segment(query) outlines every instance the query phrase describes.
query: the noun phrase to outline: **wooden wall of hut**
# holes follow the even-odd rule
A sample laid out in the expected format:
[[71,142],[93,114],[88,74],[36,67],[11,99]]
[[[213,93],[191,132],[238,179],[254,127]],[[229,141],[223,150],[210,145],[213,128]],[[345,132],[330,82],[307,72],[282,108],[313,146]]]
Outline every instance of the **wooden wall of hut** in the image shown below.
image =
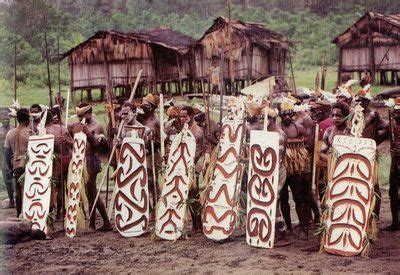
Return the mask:
[[[343,48],[342,59],[342,69],[346,71],[351,71],[364,70],[369,69],[370,58],[369,51],[368,47],[361,47],[359,48]],[[374,54],[375,60],[374,60],[377,70],[400,70],[400,44],[395,46],[378,46],[374,47]]]
[[[275,50],[267,50],[264,48],[255,46],[253,47],[249,47],[243,50],[241,55],[236,59],[234,59],[234,72],[235,80],[245,80],[262,78],[272,74],[284,74],[285,55],[285,51],[277,49]],[[209,77],[209,69],[211,66],[212,60],[207,58],[203,47],[195,47],[194,50],[195,72],[195,79],[204,79]],[[223,70],[225,79],[229,78],[229,62],[227,56],[224,63],[225,63]]]

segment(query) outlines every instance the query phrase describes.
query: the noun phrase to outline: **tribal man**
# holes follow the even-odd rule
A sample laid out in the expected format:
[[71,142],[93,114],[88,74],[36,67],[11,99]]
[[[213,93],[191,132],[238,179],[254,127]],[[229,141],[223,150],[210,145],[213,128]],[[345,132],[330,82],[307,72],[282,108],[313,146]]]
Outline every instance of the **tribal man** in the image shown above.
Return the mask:
[[[75,109],[79,122],[67,125],[72,137],[75,133],[82,132],[87,135],[87,144],[85,152],[86,158],[87,169],[89,177],[87,184],[87,195],[89,202],[89,208],[92,209],[95,198],[97,194],[96,179],[97,175],[101,170],[101,162],[98,153],[104,153],[108,149],[107,142],[104,135],[104,130],[100,123],[92,116],[92,106],[87,103],[80,103]],[[103,225],[98,231],[106,231],[113,230],[106,211],[105,206],[100,196],[97,201],[96,206],[103,220]],[[90,227],[95,231],[96,211],[95,210],[90,218]],[[85,124],[81,123],[85,120]]]
[[34,104],[30,107],[29,112],[31,119],[31,124],[30,126],[32,131],[36,134],[38,134],[38,132],[37,127],[41,120],[42,113],[42,109],[40,105],[36,104]]
[[390,187],[389,189],[390,205],[392,217],[392,223],[384,229],[387,231],[396,231],[400,230],[398,213],[399,215],[399,196],[400,172],[399,166],[400,164],[400,98],[396,98],[395,103],[394,109],[391,113],[390,124],[391,158],[390,177]]
[[282,213],[289,231],[293,231],[290,215],[289,197],[288,192],[288,187],[291,188],[296,210],[300,223],[300,238],[307,238],[308,228],[311,213],[310,208],[310,197],[311,199],[310,189],[311,179],[310,181],[311,164],[309,154],[306,148],[307,145],[305,140],[306,134],[306,129],[301,125],[294,121],[294,104],[288,100],[285,100],[279,105],[281,121],[281,127],[287,137],[286,152],[284,162],[287,172],[287,178],[280,195],[281,199],[281,207]]
[[[8,195],[8,202],[7,199],[2,202],[6,205],[3,205],[3,208],[14,208],[15,206],[14,195],[14,191],[12,182],[11,177],[11,172],[12,170],[8,165],[6,161],[5,154],[5,149],[3,146],[3,148],[2,172],[3,178],[6,188]],[[0,134],[1,138],[5,138],[7,134],[12,128],[10,125],[10,119],[8,116],[3,118],[2,125],[0,129]]]
[[[372,111],[369,107],[370,102],[372,98],[370,95],[370,84],[366,84],[357,94],[355,98],[356,103],[361,105],[363,107],[364,119],[365,126],[362,135],[363,138],[367,138],[375,140],[377,146],[386,139],[388,132],[388,122],[381,118],[378,112]],[[377,197],[374,212],[379,220],[381,200],[381,193],[378,180],[375,186],[376,199]]]
[[67,179],[69,162],[70,162],[72,155],[72,150],[73,140],[67,129],[65,125],[60,124],[60,118],[58,109],[48,110],[45,127],[47,134],[53,134],[55,139],[54,140],[54,154],[59,155],[58,160],[53,162],[53,171],[52,176],[56,181],[56,188],[52,190],[52,208],[57,201],[57,211],[56,218],[58,221],[61,217],[61,210],[63,206],[62,203],[63,189],[64,183],[61,182],[61,178],[64,182]]
[[323,161],[327,162],[332,147],[333,139],[336,135],[348,135],[349,133],[346,122],[348,118],[350,111],[349,107],[346,103],[338,102],[332,105],[332,117],[334,125],[328,128],[325,132],[323,138],[323,143],[320,150],[320,157]]
[[[150,133],[148,137],[150,140],[147,144],[147,153],[146,157],[147,161],[147,169],[148,173],[149,185],[150,190],[154,190],[154,184],[159,190],[157,182],[153,182],[154,178],[153,173],[155,173],[157,180],[158,171],[162,170],[161,169],[161,156],[157,149],[160,147],[160,121],[155,112],[159,104],[159,97],[150,93],[145,97],[143,98],[142,103],[140,107],[143,113],[139,114],[137,120],[144,126],[148,128]],[[154,156],[155,170],[153,172],[152,164]],[[151,143],[155,144],[154,145],[154,153],[152,150]],[[154,199],[157,201],[157,198]]]
[[23,189],[23,183],[21,183],[21,177],[24,173],[25,161],[25,157],[27,150],[29,137],[33,134],[32,130],[29,127],[30,120],[29,111],[24,108],[17,111],[17,116],[18,126],[8,132],[4,143],[5,157],[8,167],[13,171],[13,175],[15,183],[15,199],[17,214],[17,218],[21,213],[22,209]]
[[180,110],[179,121],[180,119],[180,129],[183,129],[184,125],[188,124],[189,129],[195,137],[196,143],[196,149],[194,161],[195,165],[196,187],[189,190],[189,199],[195,199],[190,208],[193,224],[193,230],[201,230],[202,226],[200,213],[199,192],[199,187],[198,178],[203,168],[204,164],[204,158],[203,154],[204,150],[204,135],[203,131],[197,124],[194,120],[194,109],[190,106],[183,106]]

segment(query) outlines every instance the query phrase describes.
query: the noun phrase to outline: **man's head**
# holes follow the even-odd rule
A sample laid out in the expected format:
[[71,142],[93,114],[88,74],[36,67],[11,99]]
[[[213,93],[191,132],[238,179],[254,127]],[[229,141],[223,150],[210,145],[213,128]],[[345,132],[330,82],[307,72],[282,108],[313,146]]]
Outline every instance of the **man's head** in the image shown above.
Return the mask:
[[80,122],[84,119],[85,119],[87,123],[88,121],[89,123],[92,118],[92,106],[88,103],[84,102],[80,102],[76,108],[75,106],[75,111],[78,118]]
[[205,113],[201,112],[197,114],[194,117],[194,119],[196,122],[200,127],[205,128],[206,126],[206,118]]
[[30,113],[27,108],[22,108],[17,111],[17,120],[20,125],[28,125],[30,120]]
[[121,110],[120,111],[119,116],[123,119],[125,123],[129,123],[135,120],[137,116],[137,109],[135,105],[128,102],[125,102],[122,106]]
[[311,110],[311,116],[314,121],[319,122],[320,122],[327,118],[331,115],[331,105],[328,101],[322,100],[318,100],[318,101],[311,105],[310,112]]
[[283,124],[287,126],[291,124],[293,122],[293,118],[295,114],[294,109],[294,104],[289,101],[283,101],[279,106],[279,114]]
[[33,104],[30,108],[29,111],[30,115],[33,119],[35,122],[39,122],[41,118],[42,110],[41,106],[37,104]]
[[4,128],[8,128],[10,125],[10,118],[8,116],[4,116],[6,117],[3,117],[2,123],[2,127]]
[[150,93],[145,97],[144,97],[142,101],[141,108],[143,111],[145,116],[147,117],[153,114],[155,110],[156,110],[159,103],[159,97]]
[[193,121],[194,115],[194,111],[192,107],[190,106],[183,106],[180,111],[179,120],[180,118],[180,124],[182,128],[186,122],[189,126]]
[[395,104],[392,114],[393,119],[398,123],[400,123],[400,97],[399,97],[394,100]]
[[345,103],[341,102],[336,102],[332,107],[332,119],[335,126],[337,127],[341,125],[346,122],[346,120],[349,114],[350,110],[349,106]]

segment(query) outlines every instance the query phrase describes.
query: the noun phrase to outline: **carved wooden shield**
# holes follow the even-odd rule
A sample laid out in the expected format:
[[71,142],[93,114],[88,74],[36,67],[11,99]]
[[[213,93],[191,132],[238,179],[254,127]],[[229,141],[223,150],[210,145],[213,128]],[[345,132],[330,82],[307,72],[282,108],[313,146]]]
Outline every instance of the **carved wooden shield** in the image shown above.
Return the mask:
[[202,218],[204,234],[209,238],[215,240],[222,240],[227,238],[233,233],[236,222],[237,210],[237,202],[238,188],[240,188],[239,179],[242,177],[243,167],[237,160],[236,156],[240,154],[240,149],[242,140],[243,124],[243,120],[239,119],[229,119],[224,121],[221,131],[221,137],[216,165],[211,178],[210,188],[208,192]]
[[257,130],[250,131],[250,145],[249,166],[247,192],[247,210],[246,239],[248,244],[252,246],[266,248],[273,248],[275,232],[275,224],[277,197],[279,176],[279,133]]
[[125,237],[139,236],[145,232],[147,228],[149,219],[149,207],[148,180],[145,145],[143,139],[138,137],[136,132],[132,137],[128,137],[124,138],[121,148],[118,164],[116,181],[115,212],[115,225],[120,234]]
[[77,228],[78,212],[80,208],[81,194],[80,186],[82,181],[83,172],[85,163],[85,150],[86,146],[87,138],[85,134],[81,132],[74,134],[72,158],[71,159],[68,178],[67,181],[67,193],[68,201],[66,206],[65,229],[66,235],[71,238],[75,236],[77,232]]
[[155,232],[158,237],[168,240],[177,240],[183,233],[185,225],[185,217],[187,214],[187,203],[190,181],[193,176],[194,168],[194,159],[196,147],[196,143],[195,138],[191,132],[186,128],[179,133],[174,139],[171,147],[165,174],[165,180],[162,188],[160,200],[157,205],[156,216],[156,223]]
[[28,159],[25,169],[25,174],[23,200],[23,205],[22,210],[23,218],[32,221],[32,228],[39,229],[47,234],[48,232],[47,219],[49,214],[51,190],[51,181],[53,161],[54,135],[47,134],[40,136],[31,136],[29,139],[27,151]]
[[367,233],[372,211],[372,207],[374,195],[374,180],[376,156],[376,144],[374,140],[370,139],[341,136],[334,136],[333,144],[334,154],[332,162],[328,166],[328,170],[333,172],[329,176],[326,197],[327,214],[324,221],[325,225],[325,234],[321,241],[324,249],[329,253],[346,256],[352,256],[360,254],[365,246],[368,242]]

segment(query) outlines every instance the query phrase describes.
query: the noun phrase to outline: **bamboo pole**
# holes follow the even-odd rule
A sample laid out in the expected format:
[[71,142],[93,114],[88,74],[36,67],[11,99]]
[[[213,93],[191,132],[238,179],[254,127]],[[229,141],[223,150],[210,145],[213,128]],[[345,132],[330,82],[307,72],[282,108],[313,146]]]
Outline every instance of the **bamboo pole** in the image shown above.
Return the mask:
[[326,66],[326,51],[323,52],[322,63],[322,69],[321,82],[321,86],[320,86],[322,90],[325,90],[326,78],[327,69]]

